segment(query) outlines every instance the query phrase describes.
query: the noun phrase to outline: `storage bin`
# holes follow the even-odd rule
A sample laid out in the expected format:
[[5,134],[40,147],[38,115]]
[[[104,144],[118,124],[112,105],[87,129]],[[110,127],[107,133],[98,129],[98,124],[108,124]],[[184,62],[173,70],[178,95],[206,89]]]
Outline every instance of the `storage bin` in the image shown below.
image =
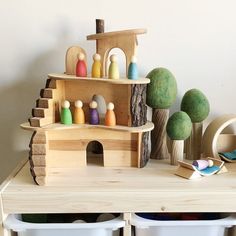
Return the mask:
[[236,225],[236,219],[235,215],[231,215],[217,219],[211,220],[159,220],[147,219],[139,216],[133,213],[131,220],[131,224],[135,227],[135,235],[138,236],[196,236],[222,236],[226,235],[226,229],[235,225]]
[[125,222],[119,217],[108,221],[91,223],[31,223],[23,222],[20,215],[15,215],[13,214],[8,216],[4,223],[4,227],[18,233],[18,236],[86,236],[119,236],[120,228],[125,227]]

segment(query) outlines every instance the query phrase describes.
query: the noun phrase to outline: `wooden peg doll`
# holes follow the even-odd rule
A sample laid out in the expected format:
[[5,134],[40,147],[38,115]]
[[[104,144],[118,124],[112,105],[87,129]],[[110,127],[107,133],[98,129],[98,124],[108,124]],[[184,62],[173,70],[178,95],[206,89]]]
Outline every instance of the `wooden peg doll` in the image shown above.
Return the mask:
[[94,61],[92,67],[92,77],[97,78],[101,78],[101,68],[102,70],[101,63],[101,56],[98,54],[94,54],[93,59]]
[[209,167],[212,167],[214,164],[212,160],[194,160],[192,164],[193,165],[197,167],[199,171],[200,170],[203,170]]
[[75,107],[73,120],[75,124],[84,124],[85,122],[85,115],[83,109],[82,110],[83,104],[81,100],[77,100],[76,102],[75,100]]
[[115,126],[116,124],[116,117],[114,111],[114,104],[110,102],[111,103],[108,103],[107,107],[107,111],[105,117],[105,125],[108,126]]
[[89,110],[89,123],[95,125],[99,124],[99,114],[97,110],[97,103],[96,101],[92,101],[89,105],[90,109]]
[[119,70],[117,60],[117,56],[114,54],[110,56],[110,62],[108,74],[108,78],[111,79],[119,79]]
[[64,124],[68,125],[72,124],[72,115],[70,109],[70,105],[69,101],[66,100],[62,102],[62,106],[60,116],[61,123]]
[[76,66],[76,76],[79,77],[86,77],[87,75],[87,68],[84,58],[85,60],[85,56],[81,51],[78,55],[78,60]]
[[137,58],[134,56],[132,56],[131,59],[131,61],[128,68],[128,79],[132,79],[133,80],[138,79],[138,70],[137,65],[136,61],[137,63]]

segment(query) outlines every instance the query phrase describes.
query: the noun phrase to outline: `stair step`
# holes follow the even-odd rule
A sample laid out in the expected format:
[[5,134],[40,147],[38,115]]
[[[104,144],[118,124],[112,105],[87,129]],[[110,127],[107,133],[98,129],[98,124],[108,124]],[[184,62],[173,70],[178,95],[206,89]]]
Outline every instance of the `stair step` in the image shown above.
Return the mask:
[[37,108],[51,108],[53,103],[53,100],[49,98],[39,98],[36,103]]
[[38,108],[33,108],[32,111],[32,116],[35,117],[42,118],[47,117],[51,115],[50,109],[44,108],[40,108],[36,107]]
[[39,118],[41,117],[33,117],[29,119],[30,125],[33,127],[40,127],[51,124],[55,122],[53,118],[54,117]]
[[43,98],[53,98],[53,89],[51,88],[44,88],[46,89],[42,89],[40,93],[40,96]]
[[56,80],[54,79],[47,79],[46,84],[46,86],[44,87],[49,88],[56,89]]

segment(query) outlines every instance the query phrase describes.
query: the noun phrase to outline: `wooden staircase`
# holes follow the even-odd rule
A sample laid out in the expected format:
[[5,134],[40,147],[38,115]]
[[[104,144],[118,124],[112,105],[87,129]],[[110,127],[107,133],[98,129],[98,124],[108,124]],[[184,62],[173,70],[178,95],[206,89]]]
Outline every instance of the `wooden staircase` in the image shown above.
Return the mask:
[[63,98],[64,98],[63,94],[63,90],[59,89],[61,88],[60,84],[63,84],[63,81],[59,81],[52,79],[48,79],[46,83],[46,88],[42,89],[40,93],[40,97],[36,102],[36,107],[32,109],[32,115],[33,117],[29,119],[30,125],[33,127],[40,127],[60,121],[59,120],[59,115],[60,103]]

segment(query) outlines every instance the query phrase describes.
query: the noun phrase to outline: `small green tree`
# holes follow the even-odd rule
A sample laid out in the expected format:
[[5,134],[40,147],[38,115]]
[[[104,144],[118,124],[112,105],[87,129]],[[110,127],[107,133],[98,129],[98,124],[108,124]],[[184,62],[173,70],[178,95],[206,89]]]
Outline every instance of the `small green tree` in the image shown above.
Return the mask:
[[169,158],[169,154],[166,143],[166,124],[169,117],[169,108],[174,102],[176,98],[177,94],[177,84],[175,78],[171,72],[167,69],[163,68],[156,68],[151,71],[146,77],[150,79],[150,83],[147,86],[147,105],[152,108],[152,121],[154,124],[154,128],[151,134],[151,158],[156,159],[160,159]]
[[181,110],[187,113],[191,119],[192,123],[192,134],[188,143],[189,147],[187,148],[188,152],[186,153],[187,158],[195,160],[200,159],[201,155],[202,133],[202,126],[203,121],[207,118],[208,115],[210,110],[210,106],[207,98],[206,97],[200,90],[196,89],[191,89],[185,93],[182,99],[181,106]]
[[184,140],[188,138],[190,136],[192,128],[192,123],[190,118],[187,113],[186,113],[182,111],[178,111],[180,112],[175,112],[169,119],[167,123],[166,129],[168,135],[172,141],[171,161],[172,166],[173,165],[177,165],[177,160],[183,160],[183,154]]

